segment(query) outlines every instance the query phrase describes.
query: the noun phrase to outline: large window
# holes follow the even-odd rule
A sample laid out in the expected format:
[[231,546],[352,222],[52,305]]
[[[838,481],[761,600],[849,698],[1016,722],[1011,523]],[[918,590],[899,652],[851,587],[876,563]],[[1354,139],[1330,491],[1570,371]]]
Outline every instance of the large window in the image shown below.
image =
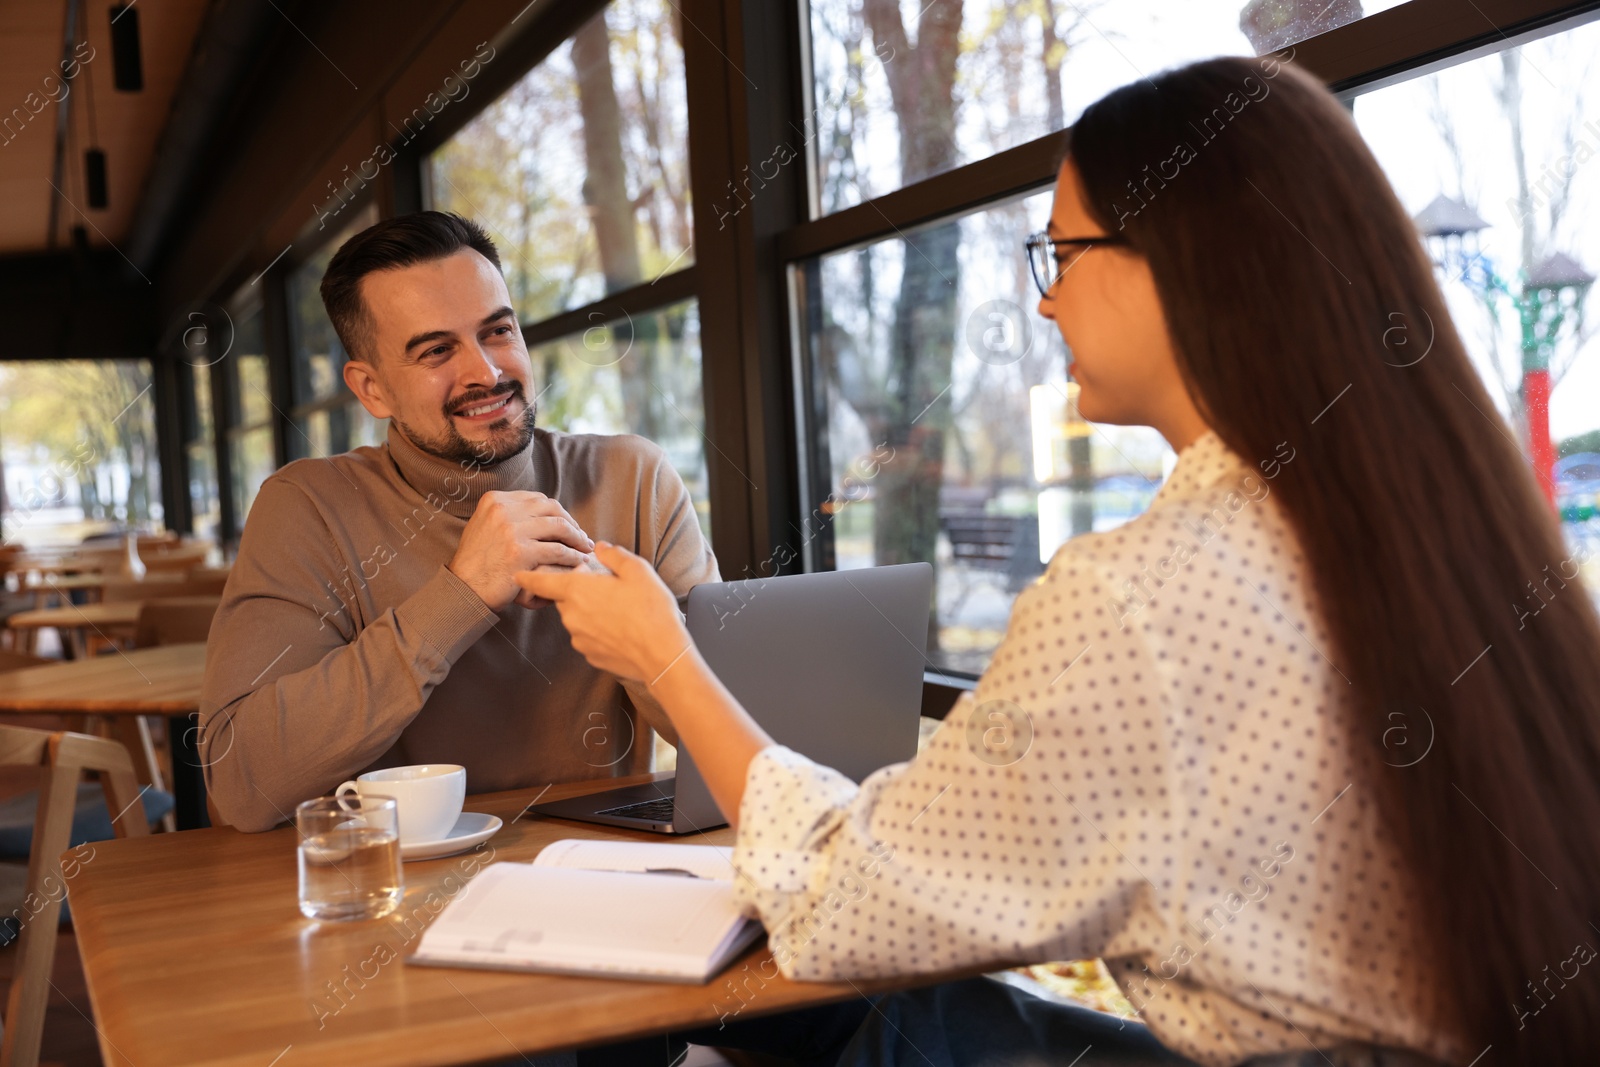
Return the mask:
[[382,442],[387,422],[373,419],[345,386],[341,372],[348,358],[325,312],[320,293],[320,282],[333,256],[344,242],[376,221],[375,213],[369,209],[361,211],[344,230],[331,237],[317,252],[290,272],[285,282],[290,344],[290,377],[293,406],[288,416],[293,430],[288,441],[290,453],[294,458],[323,457]]
[[710,522],[705,462],[699,323],[696,301],[689,301],[536,345],[530,349],[535,379],[540,383],[538,408],[541,421],[571,433],[636,432],[663,447],[691,493],[703,532],[710,537]]
[[1144,510],[1159,484],[1171,452],[1153,429],[1095,426],[1077,416],[1061,332],[1036,314],[1037,294],[1021,252],[1021,236],[1044,227],[1051,204],[1048,191],[857,249],[823,257],[808,266],[808,368],[814,391],[811,514],[807,546],[812,566],[846,568],[925,560],[937,566],[936,601],[928,635],[929,658],[937,667],[979,673],[1003,635],[1013,598],[1069,535],[1113,527]]
[[232,350],[213,370],[224,375],[225,423],[225,458],[230,474],[232,512],[237,533],[242,528],[260,486],[277,466],[269,365],[263,339],[261,313],[258,307],[237,317]]
[[426,169],[433,206],[476,218],[490,229],[498,245],[515,306],[524,322],[533,322],[656,278],[693,262],[681,21],[671,0],[614,0],[432,156]]
[[703,529],[710,533],[697,300],[684,300],[685,287],[659,280],[682,281],[694,261],[687,158],[688,141],[681,18],[671,0],[614,0],[429,157],[425,170],[432,205],[482,222],[496,241],[509,288],[529,341],[540,424],[560,432],[639,433],[664,447],[693,496]]
[[[183,428],[192,532],[198,536],[215,539],[221,535],[221,499],[215,457],[215,425],[213,416],[212,365],[208,357],[209,347],[203,344],[192,349],[186,344],[178,364],[181,411],[180,423]],[[209,326],[193,327],[208,332]]]
[[805,132],[816,162],[812,212],[832,212],[1062,129],[1089,103],[1116,86],[1182,62],[1221,54],[1257,54],[1280,49],[1399,4],[1401,0],[1032,0],[966,0],[965,4],[903,3],[898,0],[808,0],[814,97]]
[[1450,304],[1452,317],[1490,391],[1559,511],[1576,568],[1600,598],[1600,348],[1591,282],[1600,261],[1600,127],[1593,104],[1600,103],[1600,22],[1591,24],[1357,97],[1353,109],[1359,126],[1425,236]]
[[[1043,140],[1113,87],[1198,58],[1296,48],[1316,55],[1319,72],[1343,62],[1354,73],[1378,58],[1336,60],[1327,41],[1349,24],[1400,6],[1400,0],[1090,0],[989,0],[928,4],[881,0],[801,0],[809,37],[804,160],[810,162],[808,217],[786,233],[798,331],[805,562],[812,569],[929,560],[938,574],[929,632],[930,663],[956,671],[980,672],[1003,632],[1013,597],[1067,536],[1124,522],[1145,508],[1173,458],[1153,431],[1092,426],[1076,415],[1063,344],[1053,325],[1036,317],[1019,242],[1045,222],[1053,146]],[[1419,221],[1440,234],[1430,240],[1468,344],[1562,515],[1577,564],[1600,577],[1600,357],[1594,354],[1595,315],[1583,315],[1600,246],[1600,128],[1583,104],[1600,98],[1600,27],[1588,26],[1357,98],[1355,114]],[[1481,31],[1484,17],[1443,13],[1437,49]],[[983,160],[1010,149],[1033,181],[1014,184]],[[920,182],[915,198],[890,195]]]
[[[1439,0],[781,0],[783,15],[744,0],[726,25],[690,23],[675,0],[611,0],[562,40],[536,5],[507,38],[506,56],[537,48],[537,62],[418,160],[422,202],[480,220],[494,237],[530,353],[539,423],[555,431],[642,434],[662,445],[690,488],[703,526],[716,499],[726,574],[857,566],[926,559],[938,570],[928,653],[933,666],[973,674],[987,665],[1017,593],[1068,536],[1125,522],[1146,508],[1174,459],[1154,431],[1091,425],[1077,414],[1065,347],[1053,324],[1041,319],[1020,243],[1044,224],[1060,131],[1110,88],[1201,57],[1288,50],[1351,97],[1357,119],[1413,213],[1459,229],[1430,239],[1462,333],[1592,572],[1600,565],[1600,372],[1591,339],[1597,316],[1580,317],[1600,249],[1600,120],[1592,120],[1600,29],[1580,28],[1510,49],[1552,15],[1547,4],[1514,0],[1488,12]],[[313,253],[298,248],[262,277],[273,350],[267,360],[259,316],[241,323],[234,355],[209,371],[217,379],[223,516],[239,516],[280,457],[328,455],[382,437],[340,383],[341,352],[316,293],[323,268],[347,230]],[[1360,86],[1487,42],[1492,26],[1509,50],[1360,95]],[[207,516],[202,430],[188,425],[195,516]],[[377,202],[348,229],[376,220]],[[720,387],[708,409],[703,381]]]
[[159,530],[163,522],[150,363],[142,360],[55,360],[0,363],[0,540],[36,544],[73,544],[88,536],[118,529]]

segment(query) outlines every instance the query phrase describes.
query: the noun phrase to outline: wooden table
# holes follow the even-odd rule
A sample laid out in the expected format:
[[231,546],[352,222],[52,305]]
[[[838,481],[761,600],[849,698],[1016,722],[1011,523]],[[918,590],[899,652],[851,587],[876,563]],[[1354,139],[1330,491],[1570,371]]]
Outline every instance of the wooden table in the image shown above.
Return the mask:
[[88,714],[93,715],[158,715],[168,717],[176,820],[180,830],[206,826],[204,780],[191,717],[197,714],[205,664],[204,643],[170,645],[126,652],[119,651],[91,658],[0,673],[0,713]]
[[[48,598],[53,595],[83,591],[92,595],[92,599],[98,600],[106,585],[132,582],[136,580],[121,575],[104,573],[81,573],[58,577],[44,577],[37,581],[22,584],[21,591],[33,595],[35,609],[44,609]],[[182,573],[154,572],[138,580],[145,582],[182,582],[185,577]]]
[[[413,950],[435,906],[489,859],[529,861],[551,841],[571,837],[661,841],[660,835],[520,814],[534,798],[557,799],[649,776],[469,797],[466,809],[498,815],[508,824],[477,852],[405,865],[406,892],[399,913],[379,921],[318,924],[297,912],[296,833],[290,826],[254,836],[223,828],[101,843],[68,884],[69,898],[104,1058],[107,1067],[302,1067],[315,1064],[414,1067],[504,1059],[705,1025],[741,1008],[738,1019],[929,982],[931,978],[857,983],[793,983],[778,976],[763,941],[706,986],[412,966],[399,958]],[[732,831],[724,828],[679,841],[732,845]]]
[[36,571],[42,574],[66,575],[87,572],[98,572],[118,565],[108,552],[86,555],[34,554],[21,556],[13,564],[11,569],[16,572]]
[[36,608],[44,608],[43,598],[58,593],[68,593],[81,590],[99,593],[112,577],[103,573],[82,573],[59,576],[45,575],[34,581],[23,583],[21,591],[34,595]]
[[78,605],[74,604],[19,612],[8,619],[6,624],[12,629],[28,632],[30,648],[38,629],[55,628],[64,635],[63,645],[71,649],[72,658],[79,659],[85,655],[86,631],[92,631],[103,638],[132,637],[143,601],[131,600]]

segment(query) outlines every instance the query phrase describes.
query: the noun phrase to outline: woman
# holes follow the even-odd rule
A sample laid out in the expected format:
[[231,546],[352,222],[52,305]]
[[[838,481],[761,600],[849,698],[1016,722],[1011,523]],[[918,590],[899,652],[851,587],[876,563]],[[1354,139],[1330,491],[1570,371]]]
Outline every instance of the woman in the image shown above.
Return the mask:
[[[1063,330],[1087,419],[1156,427],[1181,457],[1147,514],[1115,531],[1071,540],[1016,603],[1005,639],[983,677],[918,757],[855,785],[771,742],[717,682],[692,648],[669,593],[643,561],[607,546],[598,555],[616,574],[527,574],[526,589],[556,602],[577,649],[600,668],[649,682],[737,830],[740,897],[764,918],[784,974],[809,980],[943,971],[987,963],[1102,955],[1158,1044],[1078,1034],[977,982],[885,998],[854,1040],[852,1055],[957,1062],[984,1057],[1092,1062],[1244,1063],[1324,1063],[1572,1064],[1595,1061],[1600,975],[1582,973],[1600,941],[1596,848],[1600,814],[1600,627],[1539,489],[1466,357],[1415,231],[1343,107],[1310,77],[1267,60],[1215,59],[1132,84],[1091,105],[1071,131],[1047,236],[1028,242],[1045,260],[1040,312]],[[995,724],[1018,741],[998,752],[980,740]]]

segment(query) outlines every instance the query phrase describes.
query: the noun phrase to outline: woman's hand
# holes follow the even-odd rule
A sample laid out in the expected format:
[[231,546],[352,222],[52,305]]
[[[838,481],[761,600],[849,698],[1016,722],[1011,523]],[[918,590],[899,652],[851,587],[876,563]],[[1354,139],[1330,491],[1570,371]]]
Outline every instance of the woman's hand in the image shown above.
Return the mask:
[[[532,568],[532,573],[563,573],[575,570],[583,570],[605,574],[613,573],[591,552],[583,553],[583,562],[575,567],[552,564],[545,564]],[[531,609],[539,609],[549,605],[550,601],[535,596],[523,589],[518,594],[515,602]]]
[[652,685],[691,647],[691,641],[673,595],[650,564],[626,550],[603,541],[595,543],[595,556],[611,573],[584,569],[527,571],[515,576],[525,593],[555,603],[576,650],[595,668]]
[[693,646],[674,597],[650,564],[632,553],[605,542],[596,542],[594,553],[611,574],[583,570],[523,572],[516,577],[525,594],[554,602],[577,650],[595,667],[620,677],[644,681],[679,733],[680,744],[693,753],[696,765],[725,817],[736,827],[749,765],[756,754],[773,742],[712,673]]

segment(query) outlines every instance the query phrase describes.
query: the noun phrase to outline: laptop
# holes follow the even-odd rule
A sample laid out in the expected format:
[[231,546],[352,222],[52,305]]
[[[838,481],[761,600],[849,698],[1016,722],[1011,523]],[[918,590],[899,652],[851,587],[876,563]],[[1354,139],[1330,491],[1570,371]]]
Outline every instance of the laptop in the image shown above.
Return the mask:
[[[859,781],[885,765],[910,759],[916,752],[933,573],[928,563],[867,568],[698,585],[688,593],[686,612],[688,631],[712,671],[774,741]],[[529,813],[673,834],[693,833],[727,824],[686,748],[679,747],[674,778],[529,806]]]

